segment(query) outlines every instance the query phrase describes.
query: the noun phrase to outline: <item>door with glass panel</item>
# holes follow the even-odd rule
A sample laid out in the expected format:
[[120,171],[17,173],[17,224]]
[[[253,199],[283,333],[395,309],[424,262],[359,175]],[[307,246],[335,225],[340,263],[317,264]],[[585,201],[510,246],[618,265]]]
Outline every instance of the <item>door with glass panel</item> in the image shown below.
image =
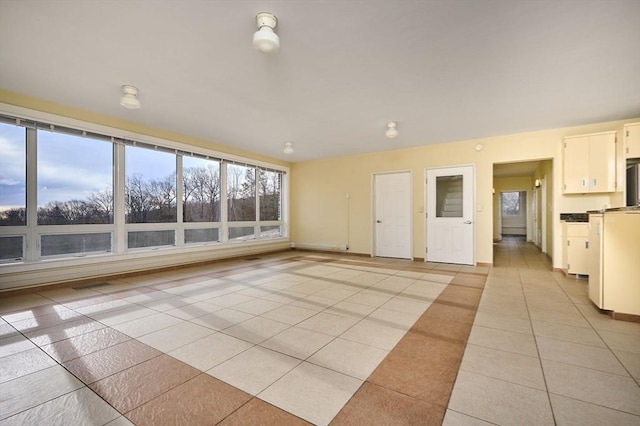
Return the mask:
[[426,174],[426,198],[427,202],[426,223],[427,234],[426,261],[436,262],[473,265],[474,261],[473,183],[474,175],[473,165],[449,168],[427,169]]

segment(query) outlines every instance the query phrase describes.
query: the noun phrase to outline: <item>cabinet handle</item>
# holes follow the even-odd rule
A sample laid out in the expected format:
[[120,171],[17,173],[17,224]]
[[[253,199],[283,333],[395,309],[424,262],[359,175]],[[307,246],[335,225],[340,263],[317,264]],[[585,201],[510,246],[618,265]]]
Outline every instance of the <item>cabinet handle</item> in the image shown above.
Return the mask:
[[597,185],[597,181],[594,177],[593,182],[593,187],[596,187]]
[[589,243],[587,240],[585,243],[585,248],[588,249],[589,249]]
[[586,179],[582,179],[582,185],[581,185],[583,188],[586,187]]

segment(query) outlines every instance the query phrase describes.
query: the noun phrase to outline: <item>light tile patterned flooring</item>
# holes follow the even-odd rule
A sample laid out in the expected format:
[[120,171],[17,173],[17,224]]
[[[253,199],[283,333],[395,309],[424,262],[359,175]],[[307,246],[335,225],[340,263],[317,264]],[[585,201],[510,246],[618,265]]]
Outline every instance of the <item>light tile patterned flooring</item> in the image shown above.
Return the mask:
[[0,425],[41,424],[79,425],[298,424],[538,424],[640,424],[640,324],[614,321],[599,313],[586,298],[586,282],[549,272],[548,260],[530,245],[507,240],[496,247],[496,268],[480,268],[293,252],[262,256],[254,261],[241,260],[128,278],[82,289],[64,288],[0,299]]
[[544,256],[533,246],[512,238],[496,246],[495,256],[496,264],[488,276],[444,421],[446,426],[496,424],[507,425],[640,425],[640,324],[613,320],[598,311],[587,297],[587,281],[550,272],[550,266]]

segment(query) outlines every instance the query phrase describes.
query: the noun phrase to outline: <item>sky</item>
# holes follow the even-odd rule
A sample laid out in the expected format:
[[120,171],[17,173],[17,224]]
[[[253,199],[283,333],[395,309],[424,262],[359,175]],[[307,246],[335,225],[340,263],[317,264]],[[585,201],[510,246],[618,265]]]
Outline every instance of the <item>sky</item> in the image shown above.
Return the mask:
[[[38,206],[43,206],[52,201],[67,201],[73,199],[86,199],[89,195],[112,188],[112,144],[109,142],[48,131],[38,130],[38,179]],[[26,128],[0,123],[0,210],[15,207],[23,207],[25,203],[26,178],[25,173],[26,151]],[[141,174],[145,180],[161,178],[172,173],[176,163],[174,154],[137,147],[127,147],[125,168],[128,176],[134,174]]]
[[[37,130],[37,206],[41,207],[52,201],[84,200],[92,194],[112,189],[113,146],[111,142],[43,130]],[[0,122],[0,211],[10,208],[25,206],[26,178],[25,174],[26,154],[26,128]],[[144,180],[160,179],[173,173],[176,168],[176,154],[141,147],[127,146],[125,150],[125,172],[127,177],[141,175]],[[217,162],[198,158],[185,156],[183,160],[184,167],[204,167]],[[244,179],[245,168],[241,166],[232,166],[238,169],[240,181]]]

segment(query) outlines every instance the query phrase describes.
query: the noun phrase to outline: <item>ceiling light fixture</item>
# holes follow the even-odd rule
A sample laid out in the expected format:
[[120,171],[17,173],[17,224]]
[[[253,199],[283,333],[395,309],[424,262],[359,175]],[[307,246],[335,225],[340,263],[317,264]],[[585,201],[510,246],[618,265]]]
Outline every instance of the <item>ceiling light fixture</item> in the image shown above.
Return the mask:
[[122,88],[123,95],[120,100],[120,105],[128,109],[140,109],[141,105],[140,101],[137,98],[138,90],[136,87],[129,85],[123,85]]
[[289,141],[285,141],[284,144],[284,148],[283,150],[284,154],[290,155],[294,153],[293,144],[293,142]]
[[385,133],[385,136],[390,139],[395,139],[398,135],[398,131],[397,129],[398,123],[394,121],[391,121],[387,123],[387,129]]
[[267,12],[261,12],[256,17],[256,21],[258,30],[253,34],[253,47],[258,50],[264,53],[274,53],[278,51],[280,46],[279,37],[274,31],[277,25],[277,18],[274,14]]

